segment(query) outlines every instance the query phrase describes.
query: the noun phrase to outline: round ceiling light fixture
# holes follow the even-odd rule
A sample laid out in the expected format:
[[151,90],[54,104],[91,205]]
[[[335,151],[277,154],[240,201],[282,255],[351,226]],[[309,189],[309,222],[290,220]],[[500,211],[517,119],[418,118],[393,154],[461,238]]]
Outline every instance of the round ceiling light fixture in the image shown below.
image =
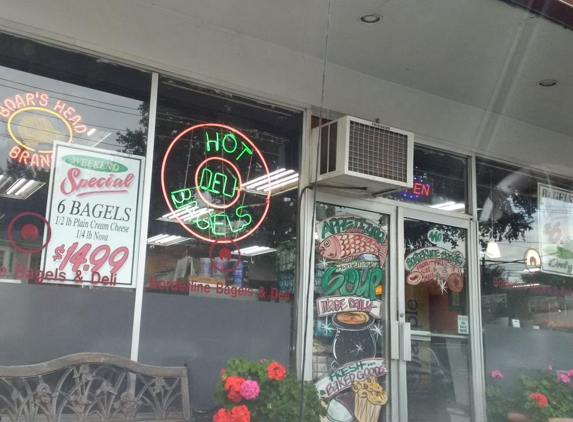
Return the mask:
[[360,17],[360,20],[362,23],[371,24],[377,23],[381,21],[381,16],[373,13],[369,13],[371,14],[367,14]]
[[557,85],[558,83],[558,81],[557,80],[549,79],[545,79],[538,82],[538,85],[542,87],[552,87]]

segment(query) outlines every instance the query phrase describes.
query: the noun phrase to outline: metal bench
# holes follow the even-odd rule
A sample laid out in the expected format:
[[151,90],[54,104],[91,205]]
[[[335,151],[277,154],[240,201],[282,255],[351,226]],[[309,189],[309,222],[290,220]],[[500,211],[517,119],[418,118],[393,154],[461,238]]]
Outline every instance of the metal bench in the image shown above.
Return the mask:
[[20,366],[0,366],[0,421],[23,422],[90,421],[150,421],[189,422],[191,418],[188,372],[186,367],[161,367],[144,365],[119,356],[97,353],[81,353],[63,357],[40,364]]

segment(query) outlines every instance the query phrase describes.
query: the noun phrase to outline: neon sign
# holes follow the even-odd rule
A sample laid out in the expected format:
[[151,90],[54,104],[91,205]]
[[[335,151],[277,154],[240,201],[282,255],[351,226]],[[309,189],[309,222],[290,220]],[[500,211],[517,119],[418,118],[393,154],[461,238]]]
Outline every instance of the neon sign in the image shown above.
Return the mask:
[[414,180],[413,187],[410,189],[402,191],[402,195],[404,198],[413,199],[425,198],[430,196],[432,188],[432,185],[421,178],[417,176],[414,176]]
[[53,141],[59,141],[71,143],[73,138],[74,134],[81,134],[87,131],[86,125],[82,123],[82,116],[78,114],[74,108],[59,100],[54,103],[46,93],[34,92],[28,92],[4,99],[0,106],[0,116],[7,118],[7,130],[12,140],[17,144],[10,149],[9,156],[16,161],[34,167],[51,167]]
[[[177,221],[184,229],[196,237],[208,242],[227,243],[237,242],[247,237],[257,230],[267,215],[270,204],[270,189],[264,197],[252,194],[243,189],[243,184],[256,179],[266,179],[270,185],[268,165],[261,152],[247,136],[230,126],[212,123],[207,123],[191,127],[178,134],[168,147],[162,163],[161,174],[161,186],[165,201],[170,211],[166,216]],[[173,171],[173,167],[182,167],[182,162],[179,158],[183,152],[197,146],[203,150],[202,161],[185,166],[186,172]],[[171,190],[167,186],[185,186],[179,189]],[[187,172],[193,175],[188,177]]]

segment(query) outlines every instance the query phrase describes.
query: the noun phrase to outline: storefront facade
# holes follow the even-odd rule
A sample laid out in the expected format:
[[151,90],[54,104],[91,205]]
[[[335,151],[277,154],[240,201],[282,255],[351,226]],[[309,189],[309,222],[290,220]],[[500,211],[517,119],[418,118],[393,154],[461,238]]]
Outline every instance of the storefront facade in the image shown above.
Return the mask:
[[[270,65],[253,44],[242,45],[243,59],[231,53],[243,39],[230,40],[228,34],[199,25],[189,32],[197,36],[208,29],[212,49],[225,49],[218,54],[194,51],[192,60],[159,48],[142,53],[133,41],[131,56],[117,53],[131,46],[122,39],[115,49],[100,33],[90,45],[71,41],[76,24],[49,37],[15,5],[0,37],[0,316],[5,323],[0,328],[0,365],[29,365],[84,351],[110,353],[155,366],[190,366],[194,409],[212,409],[211,394],[227,359],[275,359],[315,384],[328,400],[329,421],[494,421],[510,412],[498,403],[518,389],[518,377],[552,366],[561,380],[573,364],[561,351],[570,346],[571,248],[573,173],[567,157],[573,138],[550,130],[379,81],[359,89],[369,79],[350,70],[333,67],[321,101],[309,87],[320,79],[298,81],[290,64]],[[348,115],[358,117],[392,152],[355,157],[364,170],[381,157],[397,163],[396,144],[404,148],[406,183],[363,190],[360,180],[333,189],[339,179],[315,180],[331,170],[333,150],[323,151],[337,134],[326,135],[318,127]],[[289,51],[267,50],[304,67],[304,60]],[[546,139],[550,147],[540,148],[538,138]],[[352,79],[359,92],[347,92]],[[44,29],[57,25],[57,16]]]

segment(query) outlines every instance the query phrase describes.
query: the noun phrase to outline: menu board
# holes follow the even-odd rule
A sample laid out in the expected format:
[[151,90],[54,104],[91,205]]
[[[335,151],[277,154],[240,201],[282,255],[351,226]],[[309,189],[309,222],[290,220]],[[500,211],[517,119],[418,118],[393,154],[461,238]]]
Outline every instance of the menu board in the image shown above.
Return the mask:
[[538,219],[539,241],[539,250],[541,257],[541,271],[564,276],[573,276],[573,192],[538,183]]
[[135,286],[135,267],[137,259],[141,219],[141,205],[143,182],[144,157],[55,142],[51,169],[46,218],[51,227],[51,239],[44,239],[45,247],[42,258],[43,282],[130,288]]

